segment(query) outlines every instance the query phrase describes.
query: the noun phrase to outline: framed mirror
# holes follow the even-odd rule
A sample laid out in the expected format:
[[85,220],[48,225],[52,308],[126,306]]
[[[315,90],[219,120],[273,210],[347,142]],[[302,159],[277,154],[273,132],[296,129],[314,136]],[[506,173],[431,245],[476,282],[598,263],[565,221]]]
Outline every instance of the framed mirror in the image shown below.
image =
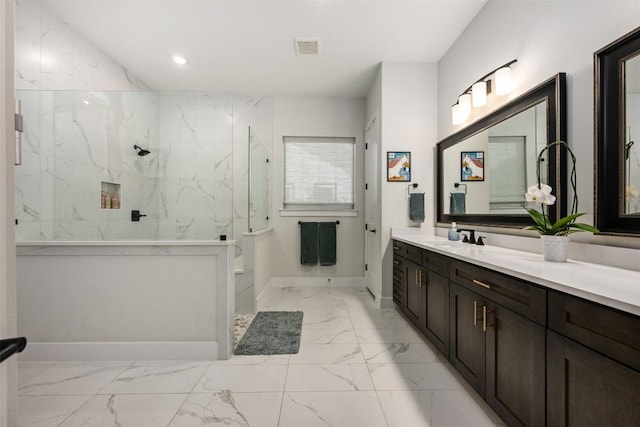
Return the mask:
[[[495,111],[437,144],[437,222],[457,222],[461,224],[507,227],[522,227],[534,223],[523,207],[527,188],[537,183],[536,162],[538,154],[548,143],[558,140],[566,141],[566,74],[560,73]],[[552,187],[553,194],[557,197],[556,205],[550,206],[549,215],[554,221],[566,214],[566,151],[557,146],[547,151],[543,160],[541,179]],[[478,152],[482,161],[478,161]]]
[[640,235],[640,27],[595,53],[595,99],[596,115],[595,148],[596,177],[595,184],[595,221],[602,234]]

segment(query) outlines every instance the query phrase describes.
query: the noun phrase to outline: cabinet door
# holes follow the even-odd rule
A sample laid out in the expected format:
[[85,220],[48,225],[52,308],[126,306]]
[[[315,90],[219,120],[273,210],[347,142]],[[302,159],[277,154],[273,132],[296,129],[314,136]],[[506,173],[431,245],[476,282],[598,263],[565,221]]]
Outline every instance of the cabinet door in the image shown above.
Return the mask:
[[449,350],[449,279],[433,272],[429,271],[426,274],[426,302],[425,333],[430,340],[443,355],[448,358]]
[[482,317],[484,301],[479,295],[451,282],[450,287],[450,350],[449,359],[452,364],[474,389],[481,395],[485,396],[485,334],[482,328]]
[[616,362],[552,331],[547,331],[547,426],[583,427],[600,426],[630,427],[640,425],[640,373]]
[[407,262],[406,274],[405,301],[405,313],[413,323],[421,329],[424,329],[423,323],[424,323],[426,300],[426,270],[411,262]]
[[490,301],[487,305],[487,314],[482,318],[483,327],[486,331],[486,401],[509,426],[545,426],[545,329],[534,322]]

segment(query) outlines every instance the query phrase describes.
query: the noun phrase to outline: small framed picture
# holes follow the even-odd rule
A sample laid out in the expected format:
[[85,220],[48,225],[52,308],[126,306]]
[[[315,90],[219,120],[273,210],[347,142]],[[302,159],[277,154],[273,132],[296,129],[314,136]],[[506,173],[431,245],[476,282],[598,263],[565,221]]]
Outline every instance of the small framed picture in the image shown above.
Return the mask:
[[387,152],[387,181],[392,182],[411,182],[411,152]]
[[461,152],[461,181],[484,181],[484,151],[474,151],[472,152]]

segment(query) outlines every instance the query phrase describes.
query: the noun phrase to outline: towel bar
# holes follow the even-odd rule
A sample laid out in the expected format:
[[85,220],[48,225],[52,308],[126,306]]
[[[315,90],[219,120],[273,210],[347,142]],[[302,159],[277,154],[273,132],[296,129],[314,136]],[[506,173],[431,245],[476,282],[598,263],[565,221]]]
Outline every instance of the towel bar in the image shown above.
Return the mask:
[[[340,223],[340,221],[338,220],[334,222],[337,224],[335,225],[339,225]],[[300,225],[302,222],[303,221],[298,221],[298,225]]]

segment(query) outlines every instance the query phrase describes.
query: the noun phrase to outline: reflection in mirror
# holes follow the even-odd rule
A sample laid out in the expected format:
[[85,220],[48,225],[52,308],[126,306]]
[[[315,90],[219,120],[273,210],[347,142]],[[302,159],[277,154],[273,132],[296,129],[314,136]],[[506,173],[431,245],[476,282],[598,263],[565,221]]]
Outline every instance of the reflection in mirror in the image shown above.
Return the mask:
[[[566,77],[564,73],[560,73],[494,112],[439,142],[437,146],[438,156],[438,176],[437,221],[494,226],[519,226],[530,225],[532,220],[523,208],[527,188],[537,182],[536,169],[536,160],[539,153],[548,143],[558,140],[566,140],[565,119],[565,91]],[[566,197],[564,193],[566,184],[566,153],[558,148],[547,151],[543,159],[541,180],[552,187],[558,201],[551,208],[549,214],[553,221],[566,214]]]
[[443,165],[453,165],[462,160],[462,169],[470,159],[461,157],[462,152],[484,152],[484,181],[476,180],[465,180],[465,186],[455,185],[461,182],[461,172],[456,168],[444,167],[444,189],[449,189],[451,193],[444,201],[444,211],[449,214],[521,214],[526,189],[537,182],[536,171],[537,154],[547,145],[547,128],[546,124],[547,102],[545,100],[509,118],[477,133],[444,150],[443,155]]
[[624,171],[625,202],[623,208],[623,214],[628,215],[640,215],[640,152],[640,144],[635,144],[634,138],[640,137],[640,55],[637,55],[625,61],[625,86],[626,134],[623,141]]
[[601,234],[610,234],[636,236],[640,235],[640,35],[640,27],[595,52],[595,107],[596,111],[595,154],[596,183],[595,190],[595,224],[599,229]]

